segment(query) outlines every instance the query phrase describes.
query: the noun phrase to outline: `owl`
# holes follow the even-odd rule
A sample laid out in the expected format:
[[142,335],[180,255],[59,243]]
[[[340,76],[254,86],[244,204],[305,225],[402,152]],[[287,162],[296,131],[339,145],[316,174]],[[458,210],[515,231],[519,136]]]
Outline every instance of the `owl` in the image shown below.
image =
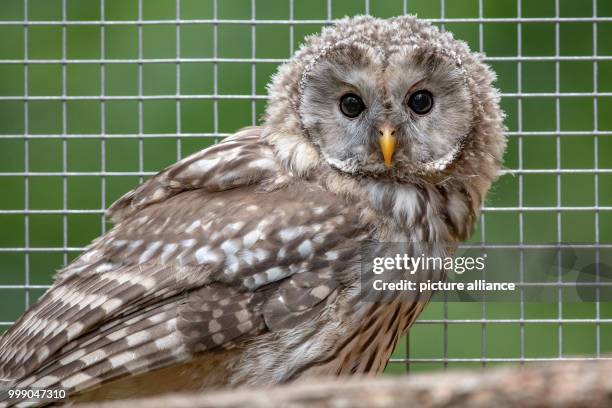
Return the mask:
[[409,301],[391,297],[381,301],[365,301],[359,287],[364,243],[404,242],[409,254],[444,243],[452,249],[470,236],[487,191],[497,176],[505,146],[498,91],[491,85],[495,74],[462,42],[411,15],[383,20],[364,16],[343,19],[306,40],[294,57],[279,68],[268,88],[269,100],[261,126],[245,128],[217,144],[192,155],[163,170],[115,202],[106,213],[116,225],[89,245],[83,254],[58,272],[53,285],[0,339],[0,388],[65,388],[74,402],[134,397],[172,391],[239,386],[265,386],[327,375],[375,374],[383,371],[396,344],[426,305],[427,296]]

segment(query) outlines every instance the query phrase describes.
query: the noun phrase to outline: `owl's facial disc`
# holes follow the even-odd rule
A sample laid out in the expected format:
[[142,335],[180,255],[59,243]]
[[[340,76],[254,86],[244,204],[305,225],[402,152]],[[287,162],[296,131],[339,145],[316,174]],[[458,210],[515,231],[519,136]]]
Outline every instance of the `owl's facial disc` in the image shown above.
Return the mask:
[[384,75],[384,79],[390,105],[400,118],[402,142],[407,146],[398,156],[397,164],[398,170],[426,173],[445,169],[458,157],[473,127],[474,121],[473,104],[465,73],[458,62],[433,48],[429,48],[425,47],[405,47],[389,54]]
[[299,109],[302,123],[312,143],[316,145],[327,163],[340,171],[379,178],[402,174],[418,174],[428,170],[440,170],[455,159],[472,127],[473,118],[472,103],[464,75],[455,62],[434,52],[411,48],[384,51],[362,44],[350,44],[326,52],[304,75]]

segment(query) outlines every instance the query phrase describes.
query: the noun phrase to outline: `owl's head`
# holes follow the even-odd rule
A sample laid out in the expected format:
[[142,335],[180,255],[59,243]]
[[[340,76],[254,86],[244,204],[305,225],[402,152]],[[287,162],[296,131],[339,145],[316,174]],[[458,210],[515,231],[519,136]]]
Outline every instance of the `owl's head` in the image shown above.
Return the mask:
[[368,17],[347,18],[309,38],[292,60],[280,68],[270,87],[270,101],[266,114],[266,131],[281,156],[293,170],[304,172],[317,166],[327,166],[343,173],[360,177],[397,180],[434,180],[462,176],[486,175],[493,180],[505,147],[498,92],[490,85],[495,76],[464,43],[428,24],[410,16],[382,20]]

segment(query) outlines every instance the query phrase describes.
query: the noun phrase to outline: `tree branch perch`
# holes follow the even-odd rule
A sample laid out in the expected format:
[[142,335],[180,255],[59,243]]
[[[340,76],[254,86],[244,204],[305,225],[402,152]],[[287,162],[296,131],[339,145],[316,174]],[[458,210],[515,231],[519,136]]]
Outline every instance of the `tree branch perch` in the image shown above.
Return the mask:
[[378,407],[417,406],[421,408],[448,407],[553,407],[612,407],[612,360],[595,361],[571,361],[536,364],[518,367],[486,368],[482,370],[454,370],[444,373],[426,374],[392,377],[337,379],[324,379],[313,382],[304,382],[264,389],[253,389],[245,388],[214,392],[171,394],[150,398],[83,405],[79,407],[95,408],[188,408],[280,407]]

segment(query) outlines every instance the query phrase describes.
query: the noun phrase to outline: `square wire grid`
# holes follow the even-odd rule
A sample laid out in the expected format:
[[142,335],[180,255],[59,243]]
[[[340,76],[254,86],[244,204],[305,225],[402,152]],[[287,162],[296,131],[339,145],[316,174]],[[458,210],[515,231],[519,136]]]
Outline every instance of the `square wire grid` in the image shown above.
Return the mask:
[[[32,282],[32,257],[39,253],[60,253],[64,265],[83,249],[83,245],[70,245],[70,220],[77,215],[97,216],[99,227],[88,239],[105,232],[108,227],[102,213],[118,194],[109,194],[109,180],[119,177],[136,177],[139,182],[156,172],[145,168],[145,142],[156,139],[173,140],[176,160],[186,155],[184,143],[204,139],[214,143],[231,133],[222,129],[221,104],[231,100],[249,103],[249,116],[245,123],[231,123],[235,130],[244,125],[257,123],[266,95],[258,91],[258,70],[280,64],[295,51],[295,44],[302,36],[295,32],[301,27],[321,26],[333,22],[333,0],[324,1],[324,18],[310,19],[296,18],[297,0],[288,0],[288,14],[285,19],[258,19],[256,0],[250,0],[248,15],[239,19],[219,18],[220,0],[212,0],[212,18],[186,19],[181,16],[182,0],[172,0],[175,15],[145,20],[143,0],[137,0],[136,19],[106,19],[109,0],[99,0],[99,19],[75,20],[68,19],[68,0],[60,0],[61,18],[57,19],[29,20],[34,0],[22,0],[24,20],[0,20],[0,27],[23,27],[23,58],[0,59],[0,67],[22,66],[23,95],[0,95],[0,102],[23,102],[23,133],[0,133],[0,141],[15,140],[23,142],[23,171],[1,171],[0,177],[23,179],[23,207],[15,209],[0,209],[0,216],[22,216],[23,245],[2,244],[0,253],[19,254],[23,259],[23,270],[2,270],[1,274],[23,274],[22,284],[0,284],[0,293],[19,292],[22,300],[18,308],[21,312],[49,285]],[[600,167],[600,137],[612,136],[612,129],[599,127],[599,100],[611,97],[612,93],[598,90],[599,65],[612,61],[612,54],[598,54],[599,24],[612,23],[612,17],[598,17],[598,0],[587,3],[590,15],[579,17],[560,17],[560,0],[553,0],[554,17],[523,17],[523,1],[516,0],[516,17],[485,17],[485,0],[474,0],[478,16],[466,18],[446,17],[447,4],[442,0],[437,6],[439,17],[428,19],[443,29],[448,25],[474,25],[477,29],[476,50],[486,53],[485,27],[511,26],[516,28],[516,54],[485,57],[486,62],[515,64],[516,90],[502,93],[504,103],[510,107],[516,126],[507,133],[517,156],[515,165],[504,170],[502,180],[510,177],[516,188],[516,205],[489,205],[483,208],[480,225],[473,241],[485,247],[491,243],[487,236],[505,224],[487,220],[499,214],[510,214],[517,218],[517,237],[508,246],[519,249],[530,244],[526,238],[526,214],[552,214],[556,219],[555,244],[562,244],[572,232],[563,231],[565,213],[585,213],[593,216],[593,240],[587,244],[595,248],[610,247],[609,241],[602,243],[602,214],[610,214],[612,205],[600,205],[600,178],[612,174],[612,169]],[[523,300],[518,306],[518,312],[507,309],[490,316],[491,305],[484,302],[478,304],[478,317],[470,309],[462,316],[461,308],[444,302],[439,309],[425,314],[415,325],[415,332],[422,326],[433,326],[440,329],[441,346],[439,351],[419,353],[418,340],[427,342],[428,337],[414,335],[399,348],[391,362],[401,367],[417,368],[418,364],[441,367],[457,364],[561,360],[575,358],[605,358],[600,355],[610,349],[602,336],[602,328],[608,331],[612,318],[602,314],[602,302],[595,302],[592,317],[565,316],[561,277],[559,273],[559,294],[554,317],[530,317]],[[561,55],[561,24],[590,24],[592,46],[590,55]],[[69,56],[68,30],[82,27],[96,28],[99,32],[99,58],[73,58]],[[568,205],[563,203],[562,176],[576,174],[593,175],[592,205]],[[289,45],[283,58],[258,57],[258,28],[265,27],[288,27]],[[76,140],[98,141],[99,171],[71,171],[69,164],[69,143]],[[525,26],[554,26],[554,53],[550,55],[524,55],[523,31]],[[60,29],[60,58],[32,58],[29,51],[32,46],[31,31],[40,26]],[[562,165],[562,138],[587,138],[592,144],[592,168],[570,168]],[[99,133],[70,132],[69,124],[69,104],[85,104],[89,102],[99,103]],[[35,171],[31,151],[33,143],[40,139],[61,141],[61,171]],[[174,103],[176,132],[148,131],[145,125],[145,104],[158,101]],[[163,27],[174,29],[175,55],[171,57],[146,57],[144,44],[145,29]],[[561,76],[561,64],[566,62],[584,62],[592,65],[592,91],[564,91]],[[137,142],[137,168],[133,171],[109,171],[109,143],[114,140],[128,140]],[[590,128],[564,130],[562,124],[562,101],[575,98],[589,101],[592,106]],[[78,177],[99,180],[99,208],[80,208],[69,203],[69,183]],[[554,105],[554,128],[546,130],[524,129],[525,102],[534,100],[552,101]],[[554,180],[554,205],[528,205],[525,201],[525,178],[532,175],[551,176]],[[32,182],[38,179],[60,179],[61,209],[32,208]],[[36,102],[55,102],[59,104],[60,132],[39,132],[31,130],[30,112]],[[554,166],[531,168],[524,165],[525,141],[540,138],[554,138]],[[594,346],[583,357],[568,357],[564,349],[564,330],[568,325],[593,328]],[[42,95],[30,95],[30,77],[35,66],[60,67],[61,92]],[[554,65],[554,89],[546,92],[524,91],[525,73],[524,64],[545,63]],[[204,27],[211,36],[211,55],[206,57],[181,56],[183,28]],[[219,38],[221,30],[238,30],[246,27],[250,35],[250,57],[222,57]],[[108,58],[110,31],[118,28],[136,29],[137,55],[131,58]],[[136,92],[119,95],[107,95],[108,71],[117,65],[136,66]],[[150,94],[145,91],[145,68],[154,65],[175,66],[173,92]],[[250,88],[249,92],[227,93],[220,89],[221,66],[240,65],[249,66]],[[100,73],[89,80],[99,82],[99,92],[95,94],[74,95],[69,92],[70,69],[76,66],[96,66]],[[31,222],[35,216],[56,216],[62,219],[56,227],[61,232],[61,245],[37,245]],[[212,124],[210,131],[186,131],[183,121],[187,104],[195,101],[211,104]],[[488,331],[499,324],[516,328],[516,354],[499,357],[491,356],[492,344]],[[136,131],[110,131],[108,116],[112,103],[121,102],[135,103]],[[183,81],[185,67],[190,64],[206,64],[213,67],[206,79],[213,85],[210,92],[190,93]],[[543,340],[557,353],[526,353],[526,328],[530,325],[552,326],[556,337]],[[465,356],[451,351],[461,340],[448,334],[455,327],[462,328],[477,325],[480,346],[479,355]],[[404,0],[395,2],[404,15],[415,11],[412,1]],[[377,2],[364,0],[362,11],[368,15]],[[0,315],[0,326],[8,327],[14,320]],[[2,234],[15,232],[4,226]],[[48,265],[49,271],[60,265]]]

